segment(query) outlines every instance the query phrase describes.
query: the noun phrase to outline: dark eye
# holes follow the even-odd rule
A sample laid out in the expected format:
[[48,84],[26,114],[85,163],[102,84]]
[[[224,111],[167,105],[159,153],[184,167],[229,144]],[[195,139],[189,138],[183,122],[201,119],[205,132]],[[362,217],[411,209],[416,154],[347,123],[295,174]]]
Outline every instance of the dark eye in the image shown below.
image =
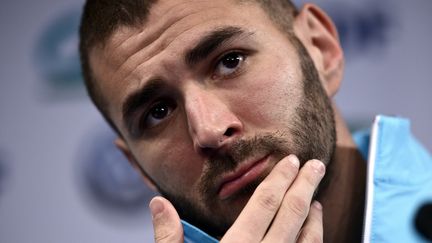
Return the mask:
[[149,128],[153,127],[157,125],[163,121],[168,117],[170,116],[173,111],[176,107],[175,106],[172,102],[166,101],[160,101],[156,103],[149,109],[149,110],[145,117],[144,121],[144,127]]
[[242,54],[238,52],[232,52],[223,56],[219,61],[215,69],[215,76],[219,77],[220,76],[222,77],[231,75],[235,73],[240,68],[243,63],[245,59],[245,55]]

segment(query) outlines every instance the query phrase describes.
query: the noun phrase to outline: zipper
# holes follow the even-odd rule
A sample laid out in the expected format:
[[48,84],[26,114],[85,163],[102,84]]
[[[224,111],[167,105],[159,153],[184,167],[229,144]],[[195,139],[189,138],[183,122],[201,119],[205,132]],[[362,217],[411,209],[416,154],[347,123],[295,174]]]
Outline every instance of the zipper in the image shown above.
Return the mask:
[[373,204],[374,196],[373,198],[374,190],[374,173],[376,160],[378,143],[379,129],[379,125],[381,118],[380,116],[377,116],[374,121],[372,126],[368,157],[367,174],[366,197],[365,199],[366,201],[365,213],[364,218],[362,243],[371,243],[372,219]]

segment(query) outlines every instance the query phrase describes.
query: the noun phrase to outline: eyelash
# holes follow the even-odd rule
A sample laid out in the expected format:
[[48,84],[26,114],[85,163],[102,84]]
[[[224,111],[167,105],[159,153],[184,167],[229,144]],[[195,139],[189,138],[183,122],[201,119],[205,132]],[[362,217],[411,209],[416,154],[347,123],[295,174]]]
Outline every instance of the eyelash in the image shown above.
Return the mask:
[[[149,106],[143,114],[139,121],[139,129],[140,133],[147,130],[158,127],[164,123],[167,119],[169,119],[173,112],[176,110],[177,106],[175,102],[169,99],[165,98],[161,98],[156,100],[153,104]],[[161,121],[158,124],[154,125],[149,125],[148,119],[151,119],[152,113],[157,106],[161,105],[164,104],[168,106],[169,112],[163,119],[157,119]],[[154,118],[152,119],[156,119],[158,118]]]
[[[229,51],[224,53],[218,57],[212,66],[212,74],[211,78],[214,79],[229,79],[235,77],[241,73],[243,71],[244,65],[249,56],[247,52],[243,50],[231,50]],[[223,62],[224,58],[226,58],[230,55],[232,55],[233,54],[237,54],[241,56],[242,58],[241,63],[240,63],[238,68],[232,73],[228,75],[218,75],[216,74],[218,66]]]

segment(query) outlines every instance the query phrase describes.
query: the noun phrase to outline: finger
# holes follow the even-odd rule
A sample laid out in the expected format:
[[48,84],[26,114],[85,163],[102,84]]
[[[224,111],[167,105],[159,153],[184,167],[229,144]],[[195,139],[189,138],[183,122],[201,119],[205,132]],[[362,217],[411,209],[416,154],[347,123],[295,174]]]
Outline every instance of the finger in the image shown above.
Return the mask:
[[267,242],[294,242],[305,220],[308,215],[313,195],[319,183],[323,177],[325,172],[325,166],[320,160],[310,160],[302,167],[298,175],[290,188],[285,195],[280,208],[264,240]]
[[321,204],[317,201],[315,201],[311,206],[309,214],[303,227],[301,233],[298,238],[298,243],[323,242],[323,225],[322,208]]
[[157,196],[152,199],[149,205],[152,215],[152,221],[153,225],[155,242],[158,243],[168,243],[175,242],[179,243],[183,242],[183,230],[179,216],[177,212],[170,202],[164,198]]
[[225,235],[223,239],[229,241],[231,240],[247,242],[258,242],[262,239],[278,210],[285,194],[298,173],[299,165],[299,161],[296,156],[291,155],[278,162],[269,174],[257,188],[235,222]]

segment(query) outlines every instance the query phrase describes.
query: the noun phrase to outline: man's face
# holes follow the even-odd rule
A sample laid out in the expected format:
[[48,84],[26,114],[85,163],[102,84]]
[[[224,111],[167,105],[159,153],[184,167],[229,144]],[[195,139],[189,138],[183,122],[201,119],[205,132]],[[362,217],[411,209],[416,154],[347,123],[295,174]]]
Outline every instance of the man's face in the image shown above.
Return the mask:
[[103,48],[96,48],[91,54],[91,65],[103,96],[107,102],[109,114],[123,136],[128,152],[158,189],[165,196],[175,205],[181,216],[215,235],[222,234],[234,221],[259,183],[280,159],[292,153],[298,155],[301,161],[316,158],[328,163],[333,151],[335,137],[332,110],[310,59],[298,43],[293,42],[273,24],[264,11],[254,4],[237,4],[230,1],[192,1],[170,0],[157,2],[152,8],[148,20],[142,28],[123,27],[117,30]]

